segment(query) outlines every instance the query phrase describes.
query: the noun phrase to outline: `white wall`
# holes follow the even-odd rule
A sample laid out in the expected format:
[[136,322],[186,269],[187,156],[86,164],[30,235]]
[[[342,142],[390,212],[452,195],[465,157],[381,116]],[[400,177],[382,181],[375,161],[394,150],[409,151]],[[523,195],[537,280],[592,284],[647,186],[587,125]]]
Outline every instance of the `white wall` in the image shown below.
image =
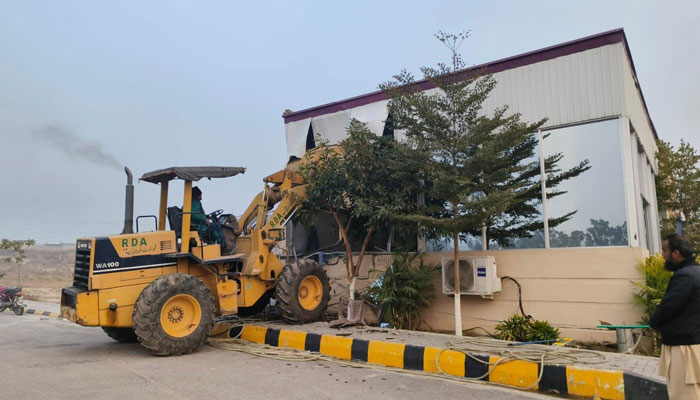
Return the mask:
[[521,113],[523,121],[535,122],[543,118],[549,118],[544,127],[550,127],[609,117],[623,114],[623,78],[621,73],[622,65],[622,43],[617,43],[497,73],[493,75],[498,84],[483,106],[487,114],[503,105],[509,105],[511,111]]
[[[498,84],[484,104],[482,111],[488,115],[501,106],[508,105],[510,112],[520,113],[523,121],[534,122],[544,118],[548,119],[543,128],[550,128],[621,116],[621,130],[622,148],[621,161],[624,165],[626,199],[630,245],[635,246],[644,245],[653,251],[659,250],[658,217],[654,183],[652,173],[657,171],[655,155],[657,148],[654,135],[643,105],[640,91],[623,43],[620,42],[492,74]],[[340,142],[346,135],[346,130],[352,117],[367,123],[371,131],[381,136],[387,114],[386,107],[389,102],[385,100],[350,109],[285,124],[287,138],[288,156],[302,157],[305,151],[306,138],[309,127],[333,144]],[[642,195],[649,201],[652,211],[649,221],[652,233],[648,244],[639,237],[644,233]],[[637,142],[641,143],[642,153],[637,152]],[[401,131],[394,135],[401,139]]]

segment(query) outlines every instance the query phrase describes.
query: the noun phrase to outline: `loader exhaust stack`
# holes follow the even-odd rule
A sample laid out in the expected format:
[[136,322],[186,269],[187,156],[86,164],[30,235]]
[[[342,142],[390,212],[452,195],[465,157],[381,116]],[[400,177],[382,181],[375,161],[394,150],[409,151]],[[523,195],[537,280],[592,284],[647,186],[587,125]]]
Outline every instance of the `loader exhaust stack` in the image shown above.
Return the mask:
[[133,177],[131,172],[129,168],[125,166],[125,170],[127,177],[127,184],[125,190],[125,214],[123,231],[120,233],[125,234],[129,234],[134,233],[133,228],[133,214],[134,194]]

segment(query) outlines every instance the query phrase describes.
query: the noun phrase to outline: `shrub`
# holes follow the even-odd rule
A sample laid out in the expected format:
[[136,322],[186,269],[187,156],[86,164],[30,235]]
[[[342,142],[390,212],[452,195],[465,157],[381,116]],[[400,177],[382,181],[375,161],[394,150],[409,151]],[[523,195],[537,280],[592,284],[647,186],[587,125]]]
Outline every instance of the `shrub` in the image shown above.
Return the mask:
[[420,320],[420,315],[423,308],[428,306],[433,295],[433,276],[436,268],[432,266],[426,266],[421,256],[414,253],[395,253],[392,265],[378,278],[376,282],[366,289],[365,294],[373,303],[383,305],[394,327],[402,329],[416,329]]
[[529,341],[552,340],[556,340],[559,336],[560,333],[558,329],[553,327],[546,321],[538,321],[536,320],[531,323],[529,338]]
[[[644,281],[633,281],[639,291],[633,295],[635,303],[644,307],[644,314],[640,322],[647,325],[656,308],[660,303],[667,289],[672,273],[664,269],[665,260],[661,255],[656,254],[648,257],[638,265],[638,269],[643,275]],[[660,337],[657,331],[649,330],[653,341],[655,353],[660,347]]]
[[496,327],[496,335],[500,340],[517,341],[528,341],[528,335],[530,320],[523,316],[517,314],[499,323]]
[[559,336],[559,330],[553,327],[546,321],[540,321],[528,319],[524,316],[516,314],[501,322],[495,327],[497,339],[520,342],[550,340],[556,340]]

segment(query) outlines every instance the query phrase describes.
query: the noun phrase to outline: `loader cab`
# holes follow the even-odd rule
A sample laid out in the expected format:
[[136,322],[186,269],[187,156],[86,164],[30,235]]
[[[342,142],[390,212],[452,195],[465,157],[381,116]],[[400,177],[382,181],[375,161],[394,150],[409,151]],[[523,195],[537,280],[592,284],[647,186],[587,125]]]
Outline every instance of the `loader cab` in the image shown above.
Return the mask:
[[[181,254],[190,253],[195,255],[201,260],[221,257],[222,252],[220,244],[208,244],[199,236],[198,232],[191,229],[192,194],[193,182],[205,178],[220,178],[231,177],[241,173],[245,173],[246,169],[241,167],[220,167],[173,167],[145,173],[139,180],[160,185],[160,199],[157,231],[166,231],[166,218],[171,230],[175,232],[178,247],[177,253]],[[184,183],[182,207],[174,206],[168,207],[168,189],[171,181],[181,179]]]

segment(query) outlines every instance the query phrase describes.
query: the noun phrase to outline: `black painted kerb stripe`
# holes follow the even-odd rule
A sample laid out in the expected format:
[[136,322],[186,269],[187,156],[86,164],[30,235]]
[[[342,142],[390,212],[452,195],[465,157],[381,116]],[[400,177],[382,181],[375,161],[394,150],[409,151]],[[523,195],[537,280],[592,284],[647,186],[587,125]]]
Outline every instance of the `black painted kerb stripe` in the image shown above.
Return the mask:
[[421,346],[405,345],[404,354],[404,369],[423,370],[424,366],[424,356],[425,348]]
[[476,378],[481,377],[480,380],[488,381],[489,363],[490,359],[489,356],[471,355],[467,354],[465,361],[465,377],[470,378]]
[[[664,382],[632,373],[623,372],[625,400],[669,400],[666,386]],[[566,366],[550,365],[545,365],[543,372],[538,364],[538,376],[542,371],[542,377],[538,385],[539,392],[556,392],[560,394],[568,394]],[[490,358],[486,355],[467,355],[465,359],[465,377],[474,379],[478,377],[482,380],[488,381],[489,362]],[[421,346],[405,345],[404,350],[404,369],[424,370],[424,358],[425,348]],[[353,339],[351,346],[351,359],[367,362],[369,341],[360,339]],[[305,350],[309,351],[320,352],[320,346],[322,335],[311,333],[307,333],[305,341]],[[268,328],[265,334],[265,344],[279,347],[279,340],[280,330]],[[49,316],[51,312],[26,309],[27,314],[34,312]]]
[[366,362],[368,361],[368,351],[369,341],[360,339],[353,339],[351,347],[351,359]]
[[306,336],[305,343],[305,350],[308,351],[316,352],[320,352],[320,349],[321,335],[316,334],[312,333],[308,333]]
[[279,346],[279,339],[280,331],[276,329],[268,328],[265,334],[265,344],[272,346]]
[[554,391],[561,394],[568,394],[567,378],[566,371],[566,366],[545,365],[542,372],[541,367],[538,363],[538,376],[541,371],[542,373],[542,377],[538,385],[538,390],[544,392]]
[[669,400],[666,384],[661,381],[651,379],[632,373],[624,372],[623,375],[625,400],[636,400],[640,399],[659,400]]

